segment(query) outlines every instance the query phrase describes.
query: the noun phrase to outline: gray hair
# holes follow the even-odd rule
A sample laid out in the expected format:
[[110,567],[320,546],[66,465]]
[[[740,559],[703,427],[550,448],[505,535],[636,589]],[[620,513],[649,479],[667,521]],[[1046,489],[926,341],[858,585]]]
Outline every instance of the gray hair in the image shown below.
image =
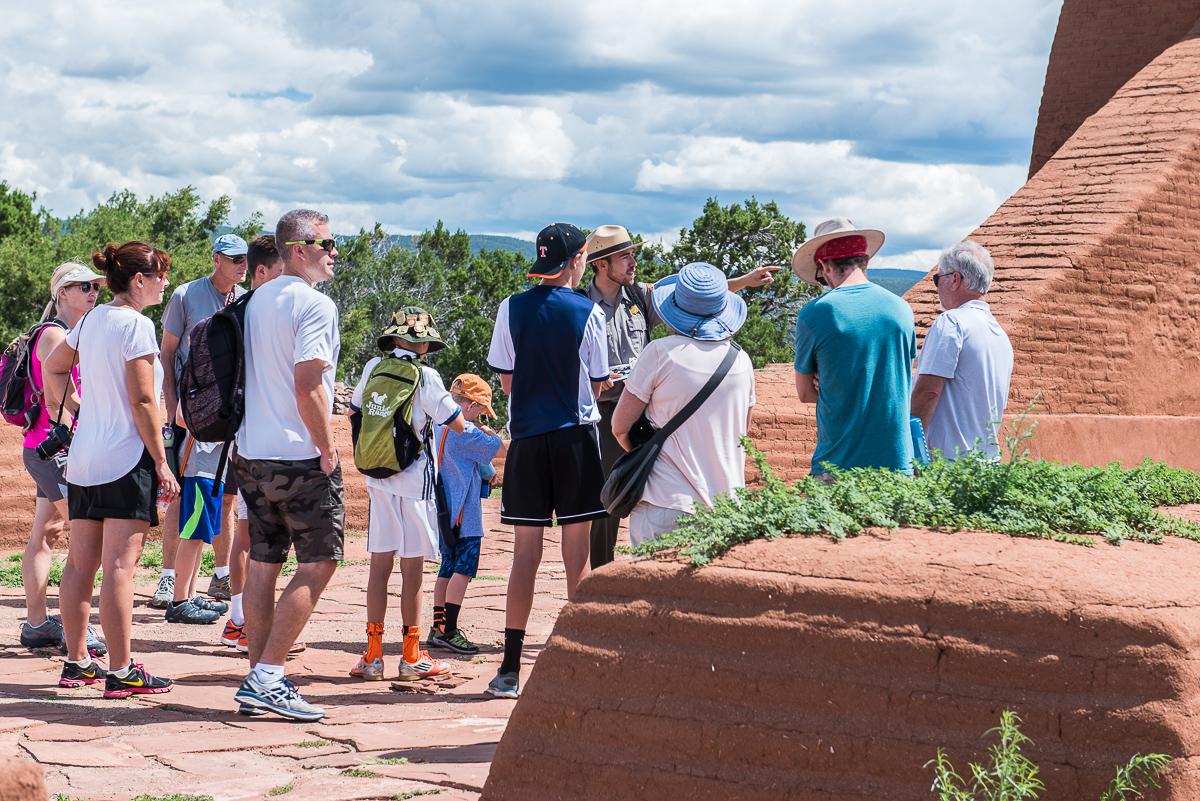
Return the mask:
[[318,225],[327,225],[329,220],[328,216],[312,209],[295,209],[284,214],[278,222],[275,231],[275,238],[280,254],[286,261],[292,252],[291,248],[282,243],[318,238],[314,227]]
[[938,260],[938,274],[959,273],[967,290],[981,294],[986,294],[990,287],[994,272],[994,263],[988,251],[973,240],[966,240],[943,249]]

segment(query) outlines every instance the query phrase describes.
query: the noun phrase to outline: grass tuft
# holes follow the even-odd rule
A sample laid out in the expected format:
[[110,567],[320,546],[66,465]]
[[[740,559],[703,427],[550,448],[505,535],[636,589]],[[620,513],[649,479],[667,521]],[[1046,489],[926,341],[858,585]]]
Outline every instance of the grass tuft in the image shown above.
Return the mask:
[[381,778],[382,774],[362,768],[349,768],[339,772],[341,776],[364,778]]
[[272,788],[268,793],[269,796],[276,796],[285,794],[292,791],[294,788],[294,784],[286,784],[288,785],[279,786]]

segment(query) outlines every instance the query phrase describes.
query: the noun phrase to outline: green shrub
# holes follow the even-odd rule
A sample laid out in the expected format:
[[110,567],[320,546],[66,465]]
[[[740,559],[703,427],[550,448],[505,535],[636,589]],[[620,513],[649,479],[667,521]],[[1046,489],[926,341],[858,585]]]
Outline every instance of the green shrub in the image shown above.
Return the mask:
[[[942,749],[938,749],[936,757],[924,766],[935,766],[935,779],[931,789],[938,794],[939,801],[1016,801],[1027,798],[1036,798],[1038,792],[1046,789],[1037,777],[1038,767],[1021,754],[1021,747],[1033,742],[1019,731],[1019,717],[1009,710],[1002,712],[1000,725],[985,734],[999,733],[1000,743],[989,748],[991,759],[987,766],[970,763],[972,779],[970,785],[956,772]],[[1158,780],[1172,757],[1163,754],[1137,755],[1120,769],[1099,801],[1123,801],[1143,797],[1139,787],[1160,787]]]
[[781,536],[823,535],[838,539],[856,535],[870,527],[892,528],[906,526],[945,530],[977,530],[1091,545],[1099,538],[1115,546],[1127,539],[1157,543],[1166,535],[1200,540],[1200,525],[1159,513],[1154,506],[1200,502],[1200,474],[1149,461],[1129,470],[1115,463],[1102,467],[1085,467],[1031,459],[1018,452],[1007,462],[991,462],[975,451],[950,462],[937,456],[914,477],[882,469],[829,470],[836,478],[830,485],[809,477],[790,487],[779,479],[747,437],[742,440],[764,480],[759,489],[739,489],[679,520],[679,527],[632,550],[640,554],[676,549],[696,565],[706,564],[738,543]]

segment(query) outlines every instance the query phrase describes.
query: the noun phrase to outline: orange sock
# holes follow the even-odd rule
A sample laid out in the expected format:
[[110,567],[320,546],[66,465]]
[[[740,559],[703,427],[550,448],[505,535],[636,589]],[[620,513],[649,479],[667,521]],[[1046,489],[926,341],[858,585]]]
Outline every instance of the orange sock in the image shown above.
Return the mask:
[[371,662],[377,659],[382,659],[383,654],[382,649],[382,640],[384,629],[384,623],[367,623],[367,634],[368,640],[367,649],[363,657],[365,661]]
[[403,657],[406,662],[410,664],[416,663],[420,657],[419,641],[420,637],[420,626],[403,626]]

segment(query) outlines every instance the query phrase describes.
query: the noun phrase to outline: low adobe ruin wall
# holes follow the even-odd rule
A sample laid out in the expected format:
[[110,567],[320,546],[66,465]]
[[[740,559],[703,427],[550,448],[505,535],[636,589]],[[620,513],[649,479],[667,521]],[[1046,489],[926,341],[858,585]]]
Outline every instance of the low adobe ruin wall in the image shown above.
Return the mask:
[[981,738],[1007,708],[1019,714],[1047,789],[1042,799],[1098,799],[1114,774],[1136,751],[1176,755],[1166,790],[1150,798],[1194,801],[1200,794],[1200,666],[1196,658],[1200,637],[1200,544],[1181,540],[1089,548],[989,534],[903,530],[833,542],[815,537],[741,545],[712,566],[697,570],[671,560],[645,559],[609,564],[585,580],[532,669],[495,756],[484,800],[553,799],[904,801],[930,798],[931,771],[921,767],[944,746],[961,774],[992,743]]

